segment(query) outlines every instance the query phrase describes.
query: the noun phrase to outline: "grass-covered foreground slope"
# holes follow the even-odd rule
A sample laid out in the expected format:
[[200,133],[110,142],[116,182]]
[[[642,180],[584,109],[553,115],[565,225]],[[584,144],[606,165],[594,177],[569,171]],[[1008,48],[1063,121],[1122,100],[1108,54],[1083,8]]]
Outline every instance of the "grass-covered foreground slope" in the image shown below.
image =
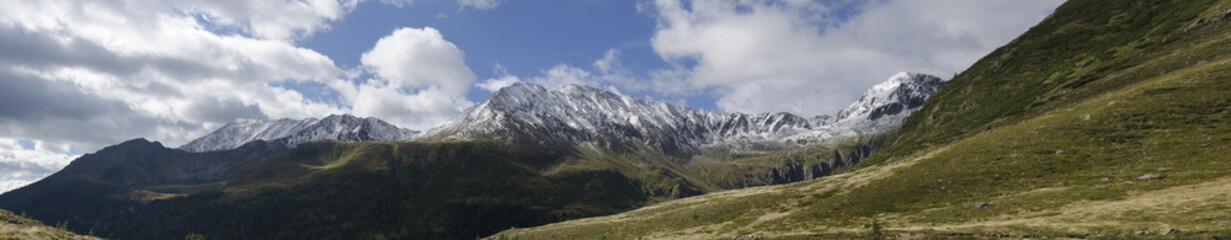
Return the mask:
[[505,231],[491,238],[530,239],[661,239],[666,238],[731,239],[733,235],[791,239],[870,237],[875,235],[938,236],[986,238],[1009,237],[1170,238],[1193,239],[1231,237],[1231,128],[1231,57],[1231,1],[1119,1],[1071,0],[1029,32],[989,55],[947,84],[907,121],[905,130],[863,163],[868,167],[808,182],[726,191],[661,203],[621,214]]
[[98,238],[93,237],[76,235],[62,228],[53,228],[42,224],[41,222],[16,215],[8,211],[0,210],[0,239],[46,240],[61,240],[78,239],[85,240]]

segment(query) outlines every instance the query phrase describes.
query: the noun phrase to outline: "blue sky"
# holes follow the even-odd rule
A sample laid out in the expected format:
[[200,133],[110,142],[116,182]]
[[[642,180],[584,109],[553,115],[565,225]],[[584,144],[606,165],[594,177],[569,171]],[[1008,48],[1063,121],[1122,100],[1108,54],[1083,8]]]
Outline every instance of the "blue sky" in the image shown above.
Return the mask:
[[335,113],[379,118],[409,129],[426,130],[485,100],[492,91],[519,81],[554,87],[566,84],[585,84],[648,100],[667,102],[702,109],[753,113],[786,112],[807,116],[834,114],[856,100],[868,88],[900,72],[920,72],[948,78],[1017,36],[1051,13],[1063,0],[581,0],[251,0],[242,1],[178,0],[95,1],[91,0],[12,0],[0,9],[0,96],[0,191],[23,185],[54,173],[77,157],[129,139],[146,138],[175,148],[236,119],[318,118]]
[[[602,58],[608,49],[620,49],[627,68],[636,71],[663,67],[666,63],[653,53],[648,41],[655,29],[655,19],[637,9],[637,1],[596,1],[503,1],[498,8],[485,10],[463,9],[455,2],[443,1],[430,1],[416,2],[414,6],[392,7],[380,2],[365,2],[345,18],[331,24],[330,30],[315,34],[302,42],[300,46],[315,50],[333,59],[340,67],[359,67],[359,56],[379,39],[395,29],[406,27],[416,28],[431,27],[438,29],[447,39],[466,52],[466,63],[480,79],[497,78],[496,65],[500,65],[510,74],[521,76],[534,76],[558,64],[587,66],[596,59]],[[468,100],[482,102],[492,92],[476,89],[468,94]],[[698,101],[694,107],[714,109],[713,104]]]

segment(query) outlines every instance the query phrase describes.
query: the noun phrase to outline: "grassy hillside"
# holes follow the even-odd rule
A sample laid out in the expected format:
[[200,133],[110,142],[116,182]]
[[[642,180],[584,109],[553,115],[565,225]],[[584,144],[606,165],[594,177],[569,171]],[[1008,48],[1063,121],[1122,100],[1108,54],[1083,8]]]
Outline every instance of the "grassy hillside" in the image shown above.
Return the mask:
[[661,203],[621,214],[506,231],[491,238],[528,239],[628,239],[642,238],[731,239],[734,235],[789,239],[870,237],[883,236],[981,238],[1017,237],[1154,238],[1210,239],[1231,237],[1231,140],[1231,60],[1224,55],[1231,53],[1231,1],[1119,1],[1071,0],[1033,29],[986,57],[948,83],[909,119],[904,131],[862,163],[866,168],[817,180],[784,185],[726,191]]
[[0,239],[13,239],[34,240],[53,239],[57,240],[64,239],[78,239],[85,240],[98,238],[87,236],[82,236],[74,234],[62,228],[53,228],[42,224],[41,222],[16,215],[8,211],[0,210]]
[[1132,0],[1098,1],[1067,1],[1049,17],[1010,43],[992,52],[950,81],[927,101],[923,108],[908,118],[901,132],[873,162],[911,154],[985,131],[1040,116],[1166,73],[1221,58],[1227,52],[1218,36],[1225,31],[1226,6],[1216,0],[1170,1],[1138,1]]

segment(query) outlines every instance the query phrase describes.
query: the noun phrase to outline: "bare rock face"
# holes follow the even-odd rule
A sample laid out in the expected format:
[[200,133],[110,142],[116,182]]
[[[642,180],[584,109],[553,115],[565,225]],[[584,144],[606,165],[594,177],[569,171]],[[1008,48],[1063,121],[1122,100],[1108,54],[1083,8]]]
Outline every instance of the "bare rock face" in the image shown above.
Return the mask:
[[1137,179],[1141,181],[1144,181],[1155,180],[1163,178],[1162,176],[1153,174],[1144,174],[1146,175],[1139,176]]

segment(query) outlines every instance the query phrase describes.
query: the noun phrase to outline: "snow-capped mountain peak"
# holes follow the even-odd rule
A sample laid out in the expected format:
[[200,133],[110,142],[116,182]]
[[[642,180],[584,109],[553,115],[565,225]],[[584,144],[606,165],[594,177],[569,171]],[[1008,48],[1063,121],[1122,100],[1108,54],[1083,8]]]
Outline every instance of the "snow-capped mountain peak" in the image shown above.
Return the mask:
[[396,141],[408,139],[419,132],[401,128],[372,117],[360,118],[350,115],[331,115],[323,119],[309,118],[298,120],[284,118],[273,120],[239,119],[227,124],[211,133],[181,146],[180,149],[191,152],[204,152],[234,149],[250,142],[258,140],[277,142],[289,148],[302,143],[319,140],[362,141]]
[[895,75],[888,80],[873,86],[864,93],[860,100],[852,104],[837,114],[839,121],[877,120],[888,115],[905,115],[897,113],[907,110],[918,109],[929,96],[941,87],[944,81],[938,77],[924,74],[903,72]]

